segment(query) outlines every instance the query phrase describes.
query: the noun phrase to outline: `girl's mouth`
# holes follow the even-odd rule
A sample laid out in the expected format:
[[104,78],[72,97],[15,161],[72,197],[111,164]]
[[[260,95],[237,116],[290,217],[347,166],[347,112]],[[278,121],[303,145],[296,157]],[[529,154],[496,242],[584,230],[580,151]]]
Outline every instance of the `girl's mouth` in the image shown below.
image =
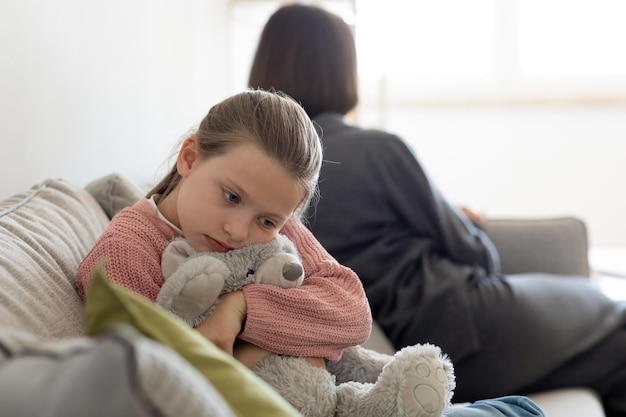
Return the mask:
[[224,243],[214,239],[208,236],[206,236],[206,240],[211,249],[216,252],[223,253],[227,252],[233,249],[233,248],[229,246]]

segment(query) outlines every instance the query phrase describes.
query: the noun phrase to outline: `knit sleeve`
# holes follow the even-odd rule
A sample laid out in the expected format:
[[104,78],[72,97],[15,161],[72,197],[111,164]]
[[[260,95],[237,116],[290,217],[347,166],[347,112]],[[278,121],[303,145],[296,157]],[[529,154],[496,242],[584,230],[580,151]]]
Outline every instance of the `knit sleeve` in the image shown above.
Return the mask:
[[298,219],[292,219],[280,231],[293,241],[303,262],[306,277],[301,287],[292,289],[282,289],[274,286],[259,284],[249,285],[243,288],[248,310],[246,325],[240,338],[276,353],[308,357],[322,357],[336,361],[344,348],[362,343],[369,337],[372,321],[369,305],[360,280],[352,270],[339,264],[319,243],[305,226]]
[[[88,254],[81,263],[77,271],[77,289],[80,297],[84,299],[90,283],[93,270],[98,263],[104,262],[104,269],[109,280],[134,292],[154,302],[163,284],[160,261],[161,255],[170,239],[174,236],[174,232],[162,226],[143,210],[133,207],[120,212],[111,222],[105,231]],[[144,208],[142,203],[139,207]]]

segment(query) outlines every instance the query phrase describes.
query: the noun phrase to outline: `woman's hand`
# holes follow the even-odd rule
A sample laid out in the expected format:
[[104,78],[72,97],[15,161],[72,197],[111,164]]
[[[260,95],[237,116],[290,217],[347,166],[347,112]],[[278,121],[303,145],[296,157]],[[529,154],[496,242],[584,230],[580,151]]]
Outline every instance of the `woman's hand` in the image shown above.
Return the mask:
[[195,329],[222,350],[232,356],[235,340],[241,331],[247,314],[247,307],[243,291],[236,291],[220,296],[219,301],[210,315],[199,325]]
[[479,214],[464,206],[461,206],[460,209],[468,218],[475,225],[480,228],[483,228],[485,224],[485,219],[484,215],[480,214]]

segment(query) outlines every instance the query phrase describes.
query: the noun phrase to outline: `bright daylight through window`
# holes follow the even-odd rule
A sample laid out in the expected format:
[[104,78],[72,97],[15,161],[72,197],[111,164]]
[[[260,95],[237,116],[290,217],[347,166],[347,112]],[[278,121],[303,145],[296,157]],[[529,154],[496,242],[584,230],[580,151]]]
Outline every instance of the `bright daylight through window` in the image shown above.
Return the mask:
[[626,98],[626,55],[622,53],[626,39],[626,26],[622,23],[626,12],[626,2],[618,0],[445,0],[435,2],[426,0],[388,0],[384,2],[369,0],[357,0],[355,26],[361,73],[367,91],[375,95],[384,94],[392,100],[409,103],[416,97],[425,102],[448,97],[451,101],[518,100],[584,100],[590,97],[609,101]]
[[[626,54],[622,53],[626,42],[626,26],[622,23],[626,12],[626,0],[455,0],[325,0],[313,2],[340,15],[354,27],[359,57],[359,70],[364,102],[385,100],[389,104],[467,103],[496,102],[506,103],[525,102],[606,102],[626,100]],[[261,28],[271,13],[284,2],[275,0],[231,0],[229,16],[230,50],[238,52],[230,57],[229,84],[237,89],[246,83],[247,73]]]

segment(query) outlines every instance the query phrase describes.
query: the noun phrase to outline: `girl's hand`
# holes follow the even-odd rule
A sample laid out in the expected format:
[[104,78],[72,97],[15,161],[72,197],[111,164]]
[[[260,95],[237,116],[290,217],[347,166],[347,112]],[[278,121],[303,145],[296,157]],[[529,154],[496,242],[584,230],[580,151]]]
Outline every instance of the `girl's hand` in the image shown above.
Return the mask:
[[238,339],[235,345],[234,350],[234,357],[244,365],[250,369],[254,368],[257,364],[267,357],[273,353],[250,343]]
[[[241,340],[238,340],[235,346],[234,353],[234,357],[251,370],[254,366],[273,353],[257,346]],[[314,358],[310,357],[306,359],[312,366],[324,369],[326,369],[326,362],[324,358]]]
[[233,348],[236,338],[240,333],[247,314],[247,307],[244,296],[242,291],[236,291],[221,296],[212,313],[206,319],[206,320],[195,328],[200,333],[219,348],[230,355],[233,356]]

